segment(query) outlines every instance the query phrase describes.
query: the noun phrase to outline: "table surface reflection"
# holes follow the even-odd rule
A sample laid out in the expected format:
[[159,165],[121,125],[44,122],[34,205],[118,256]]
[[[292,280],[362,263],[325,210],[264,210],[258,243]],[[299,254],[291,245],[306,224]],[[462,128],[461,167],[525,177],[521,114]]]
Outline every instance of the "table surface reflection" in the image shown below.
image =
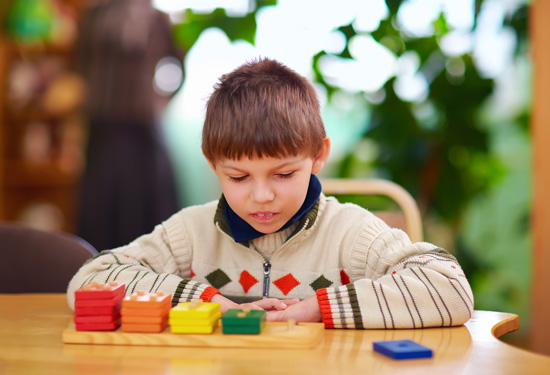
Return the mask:
[[[0,374],[30,375],[51,373],[56,375],[75,374],[239,374],[372,374],[550,374],[550,358],[511,346],[497,339],[501,335],[519,328],[518,315],[476,310],[471,320],[461,327],[408,330],[325,330],[322,342],[315,349],[249,349],[182,347],[160,347],[66,344],[62,343],[62,333],[72,319],[72,311],[68,308],[64,294],[0,294]],[[390,359],[372,351],[372,342],[376,341],[410,339],[434,349],[434,357],[430,359],[407,360],[399,361]]]

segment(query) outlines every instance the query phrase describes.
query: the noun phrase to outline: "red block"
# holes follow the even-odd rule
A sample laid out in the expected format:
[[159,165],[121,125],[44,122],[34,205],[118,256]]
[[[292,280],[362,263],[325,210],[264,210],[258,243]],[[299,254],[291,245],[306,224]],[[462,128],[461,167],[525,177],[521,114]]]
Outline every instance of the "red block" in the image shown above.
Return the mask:
[[94,307],[96,306],[88,307],[76,307],[75,310],[75,315],[79,316],[102,315],[111,315],[111,316],[115,314],[118,309],[119,311],[121,306],[119,303],[119,305],[112,307]]
[[109,299],[95,299],[75,300],[75,307],[114,307],[120,304],[124,297],[124,295],[122,294]]
[[75,300],[89,300],[108,299],[112,299],[119,296],[124,296],[125,292],[125,285],[113,282],[106,284],[102,284],[95,282],[93,282],[84,286],[80,289],[75,292]]
[[115,322],[120,319],[120,313],[118,312],[114,312],[113,315],[97,315],[81,316],[77,316],[79,315],[74,316],[74,320],[75,324],[90,324],[107,323],[111,323]]
[[75,327],[77,331],[112,331],[117,329],[120,325],[120,320],[118,320],[113,322],[107,323],[87,323],[75,324]]

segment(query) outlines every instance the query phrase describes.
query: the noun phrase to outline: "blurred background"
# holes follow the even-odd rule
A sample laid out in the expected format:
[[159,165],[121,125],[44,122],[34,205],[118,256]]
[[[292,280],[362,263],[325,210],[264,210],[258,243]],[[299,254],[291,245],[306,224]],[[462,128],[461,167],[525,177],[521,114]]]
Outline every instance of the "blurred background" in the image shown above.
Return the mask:
[[426,240],[446,248],[459,259],[474,289],[476,309],[512,312],[521,316],[522,328],[504,339],[529,348],[531,272],[532,141],[529,123],[532,101],[532,54],[528,30],[530,0],[510,0],[216,0],[5,0],[1,1],[0,76],[0,221],[20,221],[38,228],[76,233],[100,250],[125,244],[181,208],[219,198],[220,190],[200,151],[200,136],[206,99],[218,77],[248,60],[262,56],[275,58],[315,82],[322,105],[325,125],[334,147],[323,177],[358,178],[385,178],[401,185],[412,194],[421,208]]

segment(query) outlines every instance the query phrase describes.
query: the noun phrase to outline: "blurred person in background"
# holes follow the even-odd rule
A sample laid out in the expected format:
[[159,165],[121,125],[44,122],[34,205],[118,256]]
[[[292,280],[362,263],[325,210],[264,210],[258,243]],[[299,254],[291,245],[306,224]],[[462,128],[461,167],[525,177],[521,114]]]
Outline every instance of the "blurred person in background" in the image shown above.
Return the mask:
[[[157,224],[179,209],[172,165],[163,138],[160,118],[165,106],[180,87],[183,79],[183,62],[184,52],[177,47],[173,41],[169,16],[151,7],[150,0],[108,0],[96,3],[88,8],[84,14],[77,44],[77,70],[82,75],[87,87],[85,111],[89,125],[89,131],[85,170],[82,181],[79,215],[79,234],[97,248],[102,249],[116,247],[127,243],[139,235],[150,231]],[[156,83],[163,61],[179,68],[179,74],[172,74],[173,81],[168,84],[172,88],[164,89]]]

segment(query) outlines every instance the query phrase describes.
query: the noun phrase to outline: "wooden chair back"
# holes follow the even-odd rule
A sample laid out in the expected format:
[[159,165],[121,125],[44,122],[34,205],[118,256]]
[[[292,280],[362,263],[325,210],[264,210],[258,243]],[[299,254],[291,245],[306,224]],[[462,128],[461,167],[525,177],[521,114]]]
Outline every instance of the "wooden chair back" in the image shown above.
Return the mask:
[[404,230],[413,242],[418,242],[423,240],[423,232],[420,211],[416,202],[412,196],[401,186],[391,181],[380,179],[321,179],[323,193],[327,195],[343,195],[347,194],[378,195],[389,197],[399,206],[401,212],[383,211],[372,211],[390,226]]

